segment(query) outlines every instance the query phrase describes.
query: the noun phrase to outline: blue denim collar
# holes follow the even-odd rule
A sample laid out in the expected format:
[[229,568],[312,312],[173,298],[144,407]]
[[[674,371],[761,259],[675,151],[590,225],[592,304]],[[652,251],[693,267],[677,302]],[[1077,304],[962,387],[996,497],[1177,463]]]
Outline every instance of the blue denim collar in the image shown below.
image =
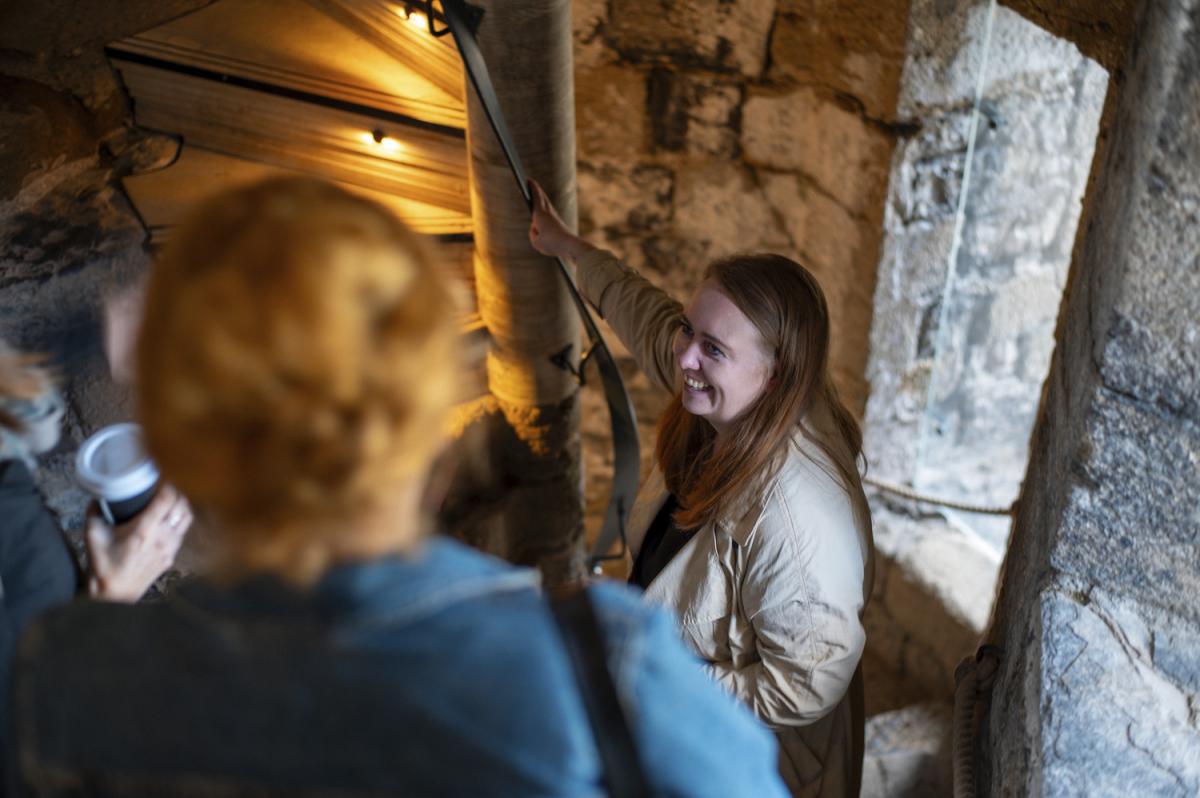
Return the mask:
[[496,593],[540,589],[540,575],[533,569],[515,568],[448,538],[434,536],[413,553],[333,566],[312,588],[298,588],[274,576],[258,576],[230,585],[220,585],[204,579],[183,583],[167,599],[181,613],[214,621],[240,622],[269,621],[273,623],[365,625],[410,623],[455,603]]

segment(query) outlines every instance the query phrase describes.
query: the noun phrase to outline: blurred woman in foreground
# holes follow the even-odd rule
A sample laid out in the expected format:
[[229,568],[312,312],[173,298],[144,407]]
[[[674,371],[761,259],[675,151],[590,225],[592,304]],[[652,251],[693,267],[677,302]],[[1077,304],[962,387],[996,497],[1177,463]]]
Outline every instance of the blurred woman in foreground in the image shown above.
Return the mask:
[[[16,686],[21,789],[47,795],[69,785],[129,795],[253,790],[255,794],[594,795],[602,772],[580,696],[535,573],[508,566],[429,532],[421,499],[431,461],[441,445],[459,371],[454,307],[421,240],[381,207],[320,182],[290,178],[222,194],[203,205],[176,233],[150,279],[137,357],[139,405],[150,453],[210,527],[218,549],[210,577],[181,587],[162,604],[135,607],[77,606],[50,615],[23,641]],[[677,641],[666,617],[613,586],[591,591],[605,633],[610,666],[656,795],[781,795],[770,737],[705,679]]]

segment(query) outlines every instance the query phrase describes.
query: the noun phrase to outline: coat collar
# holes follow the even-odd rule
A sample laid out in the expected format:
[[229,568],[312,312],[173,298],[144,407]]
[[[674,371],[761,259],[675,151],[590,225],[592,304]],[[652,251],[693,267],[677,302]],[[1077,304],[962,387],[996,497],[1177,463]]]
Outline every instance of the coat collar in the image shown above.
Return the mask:
[[[649,527],[670,496],[661,470],[656,466],[650,477],[640,490],[634,508],[629,517],[626,533],[627,541],[632,557],[636,559]],[[720,534],[727,535],[743,547],[753,533],[761,514],[761,501],[750,497],[744,497],[714,522],[700,529],[697,534],[715,530]]]
[[541,589],[538,571],[525,568],[514,568],[448,538],[433,536],[411,555],[386,557],[332,567],[310,588],[297,588],[271,576],[255,576],[227,586],[200,579],[186,582],[168,597],[171,604],[189,614],[199,613],[215,620],[284,620],[294,623],[396,623],[418,619],[456,603],[490,594]]

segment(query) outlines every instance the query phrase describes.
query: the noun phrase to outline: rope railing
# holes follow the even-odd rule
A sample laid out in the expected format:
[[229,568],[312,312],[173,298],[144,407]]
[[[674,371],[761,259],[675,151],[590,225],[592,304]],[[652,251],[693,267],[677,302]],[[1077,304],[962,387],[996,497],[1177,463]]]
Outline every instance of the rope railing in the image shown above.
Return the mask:
[[870,477],[864,477],[862,482],[879,490],[913,501],[938,506],[969,513],[986,515],[1011,516],[1015,514],[1016,503],[1006,507],[981,505],[944,498],[918,492],[908,487]]

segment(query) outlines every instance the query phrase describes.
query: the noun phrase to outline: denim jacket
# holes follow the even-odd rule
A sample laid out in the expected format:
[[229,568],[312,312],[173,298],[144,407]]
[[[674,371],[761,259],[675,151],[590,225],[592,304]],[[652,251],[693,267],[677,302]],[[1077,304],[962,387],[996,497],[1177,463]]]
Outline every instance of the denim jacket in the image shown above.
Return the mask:
[[[181,587],[165,601],[131,607],[83,602],[50,613],[30,629],[19,645],[14,688],[18,795],[591,796],[602,794],[598,754],[569,663],[534,572],[510,567],[449,540],[434,538],[416,555],[336,567],[311,590],[299,591],[265,578],[226,588],[198,581]],[[782,796],[771,736],[712,683],[678,641],[670,618],[618,585],[599,585],[590,589],[606,636],[611,670],[657,796]]]

